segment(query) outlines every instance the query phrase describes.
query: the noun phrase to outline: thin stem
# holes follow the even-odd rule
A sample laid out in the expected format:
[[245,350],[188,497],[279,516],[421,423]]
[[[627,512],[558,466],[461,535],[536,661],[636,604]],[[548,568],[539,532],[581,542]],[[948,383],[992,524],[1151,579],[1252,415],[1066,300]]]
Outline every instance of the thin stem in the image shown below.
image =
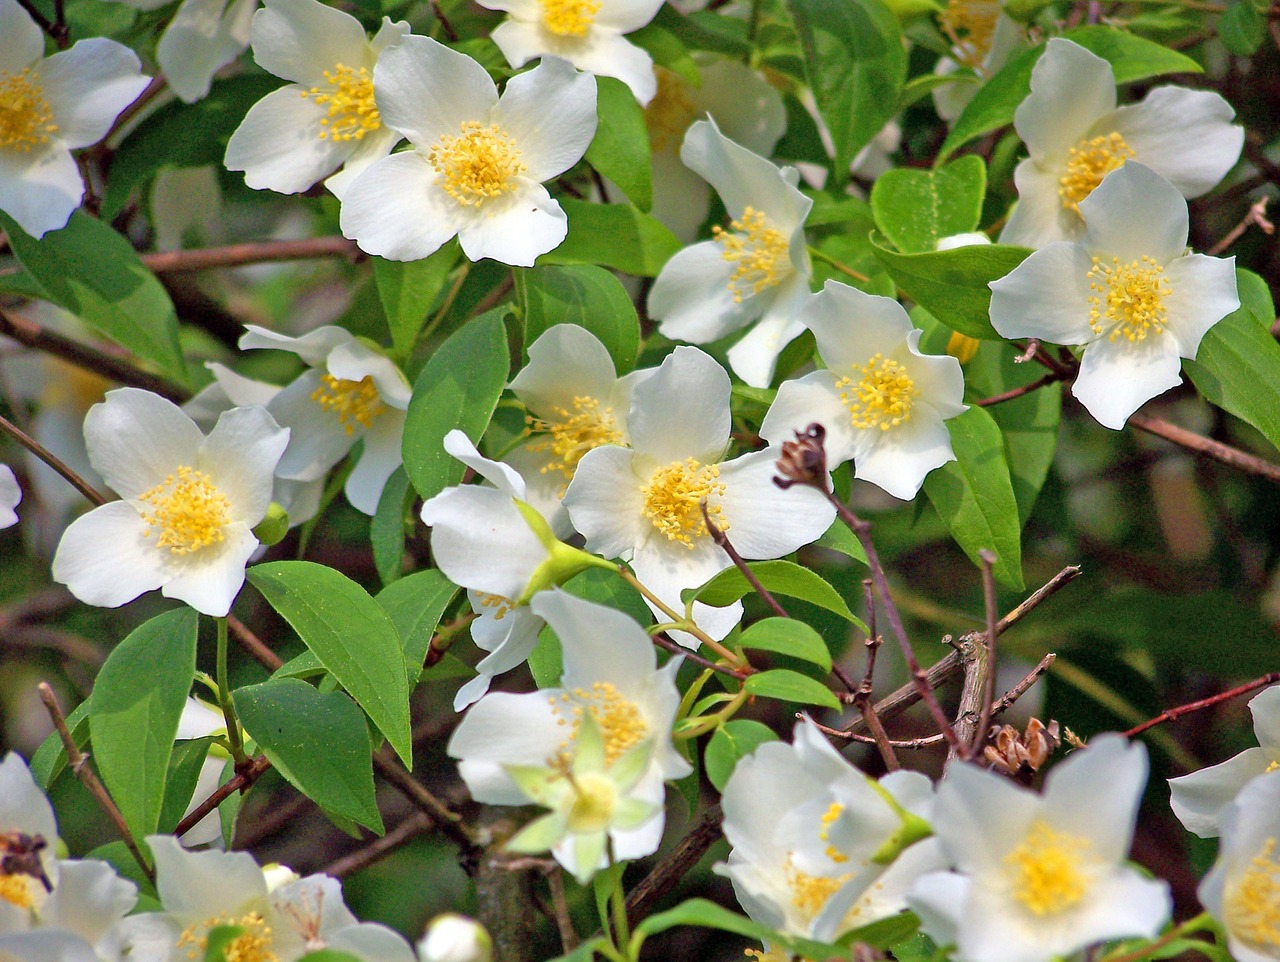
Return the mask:
[[1061,375],[1055,372],[1050,372],[1034,382],[985,398],[972,402],[977,406],[984,407],[998,404],[1024,396],[1063,379]]
[[984,548],[980,553],[987,629],[985,640],[985,656],[984,698],[978,724],[968,751],[968,758],[973,759],[981,753],[990,724],[995,688],[997,640],[997,600],[993,572],[996,555]]
[[678,628],[692,635],[718,655],[736,666],[751,667],[744,664],[744,657],[732,651],[708,635],[689,619],[674,610],[640,582],[626,567],[619,565],[617,570],[620,577],[639,591],[645,599],[671,620]]
[[807,248],[810,256],[827,264],[843,274],[861,282],[866,283],[870,281],[869,277],[851,268],[811,245]]
[[1137,413],[1130,415],[1128,422],[1131,426],[1155,435],[1193,452],[1270,481],[1280,484],[1280,465],[1259,458],[1233,447],[1200,435],[1162,419]]
[[720,663],[710,661],[676,642],[662,631],[652,635],[652,642],[670,653],[682,656],[688,661],[703,668],[733,677],[741,681],[752,673],[738,669],[734,669]]
[[366,845],[333,861],[322,870],[325,875],[341,878],[362,870],[389,856],[415,838],[431,830],[435,824],[434,819],[419,810],[411,813],[382,837],[375,838]]
[[441,323],[452,307],[469,273],[471,265],[471,261],[464,261],[457,278],[447,293],[441,306],[435,315],[424,327],[419,333],[418,339],[422,340],[429,336]]
[[[630,927],[627,915],[625,894],[621,886],[622,870],[610,871],[612,890],[609,897],[611,910],[614,944],[621,949],[630,945]],[[614,868],[616,864],[613,849],[613,844],[611,838],[608,844],[610,868]],[[629,957],[631,953],[624,948],[625,953]]]
[[218,699],[227,726],[229,750],[234,762],[237,772],[249,766],[251,762],[244,750],[239,724],[231,698],[228,677],[228,625],[226,616],[214,618],[217,631],[217,646],[216,679],[218,690]]
[[1124,953],[1105,955],[1098,962],[1137,962],[1152,955],[1160,948],[1188,934],[1211,926],[1214,922],[1208,912],[1200,914],[1173,928],[1158,938],[1135,950]]
[[107,503],[107,499],[78,474],[46,448],[7,419],[0,415],[0,430],[8,434],[29,451],[60,475],[88,500],[96,506],[101,506]]
[[1267,195],[1263,195],[1259,200],[1252,204],[1240,222],[1234,227],[1217,243],[1206,252],[1210,256],[1219,255],[1233,245],[1244,233],[1251,226],[1256,225],[1268,236],[1274,235],[1275,225],[1264,215],[1271,198]]
[[148,253],[141,255],[144,264],[155,273],[180,273],[261,263],[339,257],[354,261],[362,255],[355,243],[341,236],[326,236],[307,239],[254,242],[185,250]]
[[235,775],[224,784],[215,789],[207,798],[180,821],[174,830],[174,835],[179,838],[195,826],[235,792],[244,792],[254,783],[261,774],[271,767],[269,760],[262,754],[249,759],[245,766],[237,768]]
[[875,711],[871,698],[873,691],[873,677],[877,653],[882,641],[876,631],[876,613],[874,587],[870,579],[863,580],[868,618],[868,637],[865,643],[867,654],[864,676],[853,695],[853,704],[859,711],[888,771],[898,770],[900,765],[883,725]]
[[714,542],[725,551],[734,565],[756,592],[774,612],[778,617],[789,618],[791,617],[762,584],[732,544],[726,533],[714,524],[710,516],[706,499],[700,501],[700,507],[707,530]]
[[420,809],[435,819],[441,830],[460,846],[468,857],[479,858],[483,847],[471,827],[464,822],[462,817],[410,775],[402,766],[394,754],[384,747],[373,754],[373,765],[380,775],[400,791],[402,795]]
[[1169,709],[1123,733],[1126,737],[1133,737],[1163,723],[1175,720],[1183,716],[1221,703],[1275,683],[1280,682],[1280,671],[1269,673],[1244,684],[1212,696]]
[[564,954],[569,954],[579,945],[580,941],[578,934],[573,925],[569,912],[564,884],[563,875],[557,865],[547,872],[547,880],[552,900],[553,912]]

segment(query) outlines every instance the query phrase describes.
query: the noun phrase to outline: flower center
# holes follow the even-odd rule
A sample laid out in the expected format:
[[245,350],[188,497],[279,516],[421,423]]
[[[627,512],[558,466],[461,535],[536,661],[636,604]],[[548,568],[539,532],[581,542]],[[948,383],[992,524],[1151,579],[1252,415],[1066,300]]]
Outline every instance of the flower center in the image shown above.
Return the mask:
[[58,131],[58,126],[52,122],[52,113],[37,79],[29,67],[16,73],[0,72],[0,147],[26,153],[49,140],[50,136]]
[[212,482],[209,475],[181,464],[173,474],[168,475],[163,482],[139,496],[138,500],[151,506],[152,512],[141,515],[147,527],[146,536],[150,536],[154,528],[160,532],[155,546],[160,549],[168,548],[175,555],[189,554],[224,540],[223,528],[227,524],[231,503]]
[[1254,944],[1280,946],[1280,863],[1273,856],[1277,839],[1271,836],[1264,843],[1259,853],[1250,860],[1248,867],[1227,888],[1224,899],[1224,914],[1228,930]]
[[770,223],[764,213],[747,205],[740,220],[731,221],[730,227],[731,233],[718,227],[713,227],[713,239],[724,245],[723,259],[735,265],[728,285],[737,304],[745,297],[757,294],[780,283],[790,269],[788,254],[788,239]]
[[513,609],[517,606],[516,602],[504,596],[489,593],[477,592],[476,599],[483,608],[491,610],[495,621],[501,620]]
[[543,13],[543,24],[548,31],[557,36],[581,38],[585,36],[601,7],[601,0],[539,0]]
[[796,868],[789,861],[786,870],[786,881],[791,893],[793,906],[806,917],[811,918],[819,913],[828,900],[851,877],[851,873],[838,876],[817,876],[808,874]]
[[1101,182],[1106,175],[1122,166],[1127,160],[1135,157],[1135,152],[1117,131],[1107,135],[1082,140],[1075,146],[1070,148],[1065,172],[1059,179],[1059,193],[1063,207],[1079,214],[1079,205]]
[[[584,710],[595,721],[601,733],[607,766],[611,766],[629,750],[642,743],[648,737],[649,729],[638,706],[628,699],[610,682],[594,682],[589,690],[577,688],[560,696],[560,705],[553,707],[558,716],[562,708],[566,708],[572,721],[568,723],[564,717],[559,717],[559,724],[572,723],[572,737],[576,737]],[[569,743],[567,739],[561,746],[562,751],[567,753]]]
[[676,72],[660,66],[655,66],[654,70],[657,83],[657,92],[644,111],[644,119],[649,133],[652,149],[656,152],[677,146],[695,117],[696,108],[689,95],[689,84]]
[[35,905],[35,898],[34,879],[25,874],[0,874],[0,901],[8,902],[20,909],[29,910],[33,909]]
[[1163,275],[1164,268],[1147,255],[1135,261],[1122,265],[1117,257],[1106,265],[1096,256],[1091,259],[1093,265],[1087,275],[1092,293],[1089,297],[1090,308],[1089,323],[1092,330],[1099,335],[1109,331],[1109,340],[1114,341],[1121,336],[1131,342],[1141,342],[1150,334],[1163,333],[1167,319],[1164,299],[1172,292]]
[[978,71],[990,51],[997,21],[1001,11],[1001,5],[991,0],[949,0],[947,7],[939,16],[940,25],[955,45],[951,56]]
[[529,449],[536,452],[550,450],[558,460],[543,467],[542,472],[559,471],[567,480],[571,480],[578,463],[587,452],[600,445],[624,443],[611,407],[601,408],[598,399],[585,396],[575,396],[572,401],[572,410],[557,406],[553,410],[554,419],[528,419],[530,430],[551,436],[532,443]]
[[1085,872],[1086,854],[1089,844],[1088,839],[1054,831],[1038,820],[1031,827],[1025,840],[1004,859],[1010,873],[1013,897],[1036,916],[1050,915],[1071,907],[1084,897],[1087,880]]
[[[649,482],[641,487],[643,502],[642,514],[650,520],[655,528],[669,539],[693,548],[692,535],[701,535],[706,529],[700,503],[725,494],[725,485],[718,481],[719,470],[717,465],[702,465],[692,457],[683,462],[676,461],[653,472]],[[708,504],[708,512],[722,531],[729,526],[723,521],[721,507],[717,504]]]
[[327,116],[320,121],[322,128],[318,138],[342,142],[362,139],[365,135],[381,128],[380,115],[375,103],[373,81],[367,68],[354,69],[338,63],[333,70],[324,71],[323,75],[329,86],[327,90],[316,86],[300,93],[303,99],[311,98],[320,106],[328,105]]
[[567,823],[571,832],[581,834],[601,831],[608,827],[611,822],[618,799],[617,787],[607,776],[597,773],[585,773],[574,777],[571,784],[574,792],[574,799],[568,812]]
[[222,926],[234,926],[243,930],[224,945],[223,952],[226,962],[280,962],[279,957],[272,949],[273,940],[272,931],[259,912],[250,912],[238,918],[233,918],[223,915],[213,917],[196,926],[189,927],[182,932],[176,943],[177,948],[189,947],[186,955],[192,960],[203,960],[208,948],[208,934],[211,929]]
[[359,381],[340,379],[324,373],[321,385],[314,390],[310,398],[325,409],[334,413],[348,435],[353,434],[357,424],[367,429],[386,408],[370,375]]
[[913,402],[919,393],[904,366],[877,353],[861,369],[862,378],[855,383],[848,375],[835,382],[842,401],[850,412],[853,426],[860,429],[876,428],[886,431],[908,420]]
[[515,190],[515,178],[527,169],[520,159],[520,152],[511,137],[495,124],[485,126],[476,121],[462,122],[460,136],[441,135],[439,144],[428,152],[428,159],[439,176],[439,186],[462,205],[479,207],[487,200]]

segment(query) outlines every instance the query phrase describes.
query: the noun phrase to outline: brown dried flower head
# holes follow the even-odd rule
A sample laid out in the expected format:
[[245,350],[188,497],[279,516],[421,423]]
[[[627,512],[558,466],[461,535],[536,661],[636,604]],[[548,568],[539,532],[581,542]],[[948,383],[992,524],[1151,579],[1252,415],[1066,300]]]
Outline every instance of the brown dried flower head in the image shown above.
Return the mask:
[[994,731],[991,741],[984,749],[984,756],[988,764],[997,771],[1015,778],[1024,777],[1037,772],[1060,743],[1058,722],[1051,720],[1047,726],[1035,717],[1028,722],[1025,732],[1020,733],[1012,725],[1005,725]]

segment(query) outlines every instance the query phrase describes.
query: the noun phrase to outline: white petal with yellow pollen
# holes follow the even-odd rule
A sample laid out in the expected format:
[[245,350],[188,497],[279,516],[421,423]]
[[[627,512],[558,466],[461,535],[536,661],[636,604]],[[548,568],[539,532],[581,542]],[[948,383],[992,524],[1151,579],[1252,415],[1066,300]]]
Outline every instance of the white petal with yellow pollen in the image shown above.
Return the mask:
[[140,64],[135,53],[120,44],[101,38],[90,38],[77,43],[71,49],[54,54],[38,65],[38,76],[43,95],[54,108],[58,139],[67,148],[76,149],[97,143],[107,134],[121,110],[132,102],[146,86],[148,78],[139,76]]
[[180,464],[194,465],[199,449],[205,438],[193,421],[172,403],[150,392],[127,388],[110,393],[110,403],[95,404],[86,416],[84,430],[90,462],[112,489],[126,499],[136,498],[148,491]]

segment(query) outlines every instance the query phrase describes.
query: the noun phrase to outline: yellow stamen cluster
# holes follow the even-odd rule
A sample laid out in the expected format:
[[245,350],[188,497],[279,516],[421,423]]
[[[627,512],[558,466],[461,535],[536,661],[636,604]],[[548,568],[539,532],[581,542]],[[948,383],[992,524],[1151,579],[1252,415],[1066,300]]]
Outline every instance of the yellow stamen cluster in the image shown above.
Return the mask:
[[1036,916],[1051,915],[1076,905],[1085,895],[1087,884],[1088,839],[1057,832],[1041,821],[1036,821],[1031,827],[1024,841],[1005,858],[1011,882],[1011,891],[1015,899]]
[[1260,850],[1250,861],[1247,868],[1228,884],[1224,893],[1224,913],[1227,930],[1239,938],[1255,945],[1280,946],[1280,863],[1274,856],[1277,838],[1269,837]]
[[231,506],[230,502],[213,483],[209,475],[181,464],[158,485],[139,496],[138,500],[151,506],[151,512],[142,515],[146,528],[146,537],[159,530],[156,548],[167,548],[174,554],[183,556],[224,540],[223,529],[228,522]]
[[695,106],[689,95],[689,84],[676,72],[660,66],[656,66],[657,93],[644,109],[644,117],[653,150],[657,152],[679,145],[686,131],[696,117]]
[[[819,832],[819,838],[824,842],[829,842],[829,836],[831,825],[835,823],[845,809],[844,805],[838,802],[832,802],[826,812],[822,815],[821,820],[822,827]],[[825,847],[825,854],[834,862],[838,864],[848,861],[848,855],[829,844]]]
[[586,35],[601,7],[601,0],[540,0],[543,24],[548,31],[556,36],[580,38]]
[[52,113],[38,80],[29,67],[15,73],[0,71],[0,147],[25,153],[47,142],[60,128],[52,121]]
[[683,462],[677,461],[655,470],[649,482],[641,487],[643,503],[642,514],[667,538],[693,548],[692,536],[701,536],[706,530],[701,507],[703,501],[708,501],[708,513],[718,529],[725,530],[729,525],[723,520],[721,505],[710,502],[725,493],[725,485],[718,481],[719,469],[717,465],[702,465],[692,457]]
[[806,917],[816,916],[831,897],[847,881],[852,877],[852,873],[835,876],[817,876],[808,874],[788,864],[786,871],[787,885],[791,892],[793,906]]
[[990,52],[1001,5],[993,0],[948,0],[947,8],[938,16],[943,30],[956,45],[951,54],[966,65],[978,70]]
[[310,98],[320,106],[328,105],[327,116],[321,119],[320,140],[328,139],[339,142],[360,141],[364,136],[381,128],[380,115],[375,102],[372,76],[366,67],[355,69],[338,63],[333,70],[324,71],[323,76],[329,88],[314,87],[300,94],[305,99]]
[[1127,160],[1135,157],[1135,153],[1117,131],[1106,135],[1082,140],[1070,149],[1065,172],[1059,179],[1059,193],[1063,207],[1079,213],[1079,205],[1102,181],[1107,174],[1123,165]]
[[225,962],[280,962],[279,956],[272,950],[273,938],[272,931],[261,914],[257,912],[251,912],[237,918],[221,915],[206,920],[198,926],[189,927],[181,933],[176,944],[177,949],[187,948],[187,957],[192,960],[203,960],[208,948],[208,932],[215,927],[234,926],[244,930],[223,947]]
[[919,393],[904,366],[877,353],[861,369],[861,378],[856,383],[848,376],[837,379],[836,386],[841,399],[850,412],[853,427],[860,429],[877,428],[884,432],[908,420],[913,402]]
[[788,238],[773,226],[764,213],[747,205],[741,218],[730,223],[730,232],[718,227],[713,227],[713,239],[724,246],[723,258],[736,266],[728,284],[738,304],[747,296],[755,295],[780,283],[789,269]]
[[371,376],[367,376],[359,381],[340,379],[326,373],[321,378],[322,383],[311,395],[311,400],[337,416],[347,435],[353,434],[357,425],[367,429],[386,409]]
[[35,896],[33,884],[38,884],[36,880],[25,874],[0,874],[0,900],[15,906],[20,909],[29,910],[35,907]]
[[[560,725],[572,725],[571,735],[561,744],[562,751],[567,753],[570,740],[576,736],[584,711],[594,720],[600,730],[605,751],[606,764],[611,766],[628,751],[643,742],[649,735],[648,726],[638,706],[623,695],[611,682],[594,682],[589,690],[579,688],[559,696],[559,704],[553,705]],[[567,711],[567,717],[561,711]]]
[[513,609],[518,606],[515,601],[500,595],[481,592],[476,592],[476,599],[483,608],[492,609],[494,620],[501,620]]
[[517,177],[528,168],[520,159],[521,155],[513,139],[495,124],[483,125],[477,121],[462,122],[460,136],[441,135],[439,144],[431,149],[427,156],[438,175],[441,188],[462,205],[479,207],[486,201],[515,190]]
[[1117,257],[1104,264],[1098,256],[1092,257],[1092,266],[1087,276],[1090,281],[1090,327],[1097,334],[1108,332],[1110,342],[1122,337],[1131,342],[1142,342],[1149,334],[1157,335],[1163,332],[1167,323],[1167,313],[1163,301],[1172,292],[1163,275],[1164,267],[1145,254],[1138,260],[1123,265]]
[[572,410],[559,406],[553,408],[551,418],[543,419],[528,418],[530,431],[550,436],[529,444],[530,450],[537,452],[550,450],[557,460],[543,467],[541,472],[559,471],[566,480],[572,480],[577,464],[587,452],[601,445],[623,443],[623,435],[618,426],[611,407],[602,407],[597,399],[589,396],[575,396],[571,403]]

